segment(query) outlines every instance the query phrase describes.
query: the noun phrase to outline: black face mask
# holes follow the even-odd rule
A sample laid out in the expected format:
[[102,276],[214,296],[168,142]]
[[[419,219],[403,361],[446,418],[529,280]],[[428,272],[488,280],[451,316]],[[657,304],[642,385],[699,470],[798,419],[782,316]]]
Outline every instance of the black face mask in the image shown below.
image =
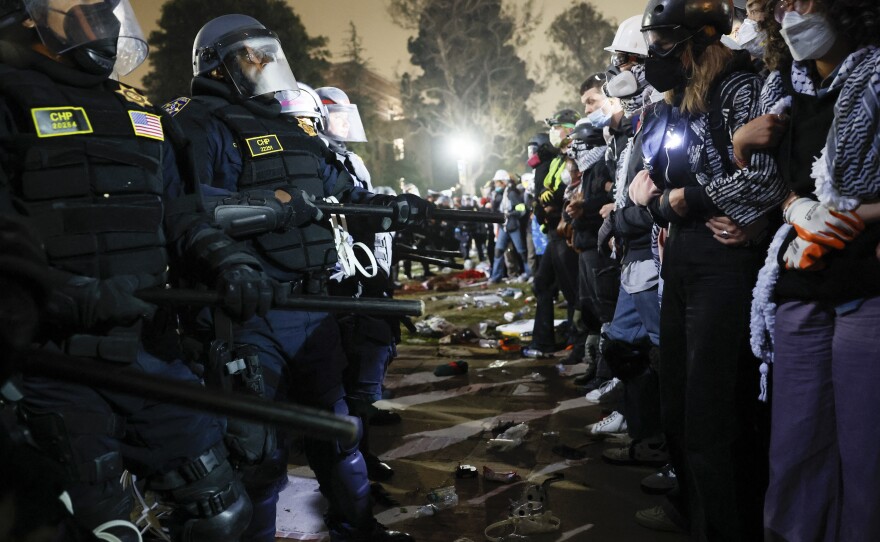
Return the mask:
[[[69,52],[71,58],[80,68],[89,73],[97,75],[111,75],[116,60],[118,36],[121,29],[121,24],[113,12],[114,3],[106,2],[96,4],[78,5],[73,7],[65,13],[64,28],[68,43],[82,43]],[[115,29],[109,34],[117,36],[95,40],[88,34],[81,21],[100,21],[101,27],[107,29]]]
[[645,79],[657,91],[663,92],[685,86],[687,78],[687,74],[679,57],[672,55],[668,57],[650,57],[646,58],[644,63],[645,71]]

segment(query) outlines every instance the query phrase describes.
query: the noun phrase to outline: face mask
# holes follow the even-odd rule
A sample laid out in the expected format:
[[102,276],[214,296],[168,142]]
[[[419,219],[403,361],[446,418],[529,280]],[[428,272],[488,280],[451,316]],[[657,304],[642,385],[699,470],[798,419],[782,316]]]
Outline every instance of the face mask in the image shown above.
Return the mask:
[[504,190],[504,188],[502,187],[495,187],[495,192],[498,193],[502,193]]
[[[67,43],[76,43],[81,44],[72,50],[70,54],[73,61],[86,72],[98,75],[111,75],[116,60],[118,34],[121,28],[121,24],[113,12],[113,5],[106,2],[95,4],[83,4],[74,6],[64,13],[64,30]],[[87,29],[83,28],[81,21],[93,21],[94,26],[105,28],[115,28],[115,34],[117,38],[109,38],[94,40]]]
[[794,60],[799,61],[820,58],[828,52],[836,40],[836,34],[823,14],[814,13],[803,15],[795,11],[785,13],[782,23],[781,34],[789,48]]
[[741,48],[747,51],[752,57],[763,58],[764,54],[764,48],[763,44],[766,38],[765,32],[758,30],[757,22],[750,19],[746,19],[741,26],[737,35],[737,41]]
[[567,185],[571,184],[572,179],[571,174],[568,169],[565,169],[561,174],[561,179],[564,184]]
[[549,133],[549,138],[551,145],[558,148],[562,141],[563,137],[557,129],[551,129]]
[[642,109],[644,105],[644,100],[649,86],[645,80],[644,69],[644,65],[635,65],[629,72],[637,83],[638,92],[634,95],[620,99],[621,105],[624,111],[625,118],[630,119]]
[[663,92],[684,86],[687,77],[680,58],[673,56],[664,58],[662,57],[648,57],[645,61],[645,77],[648,83],[658,91]]
[[639,91],[639,83],[635,74],[631,71],[623,71],[608,81],[603,91],[609,96],[622,98],[634,95]]
[[528,159],[527,163],[531,168],[535,168],[542,162],[537,154],[535,154]]
[[733,38],[727,35],[723,35],[720,39],[721,44],[732,50],[736,51],[742,49],[741,45]]
[[609,105],[607,99],[602,106],[595,110],[586,117],[588,122],[594,126],[600,128],[602,128],[609,125],[612,117],[611,113],[606,113],[605,108]]

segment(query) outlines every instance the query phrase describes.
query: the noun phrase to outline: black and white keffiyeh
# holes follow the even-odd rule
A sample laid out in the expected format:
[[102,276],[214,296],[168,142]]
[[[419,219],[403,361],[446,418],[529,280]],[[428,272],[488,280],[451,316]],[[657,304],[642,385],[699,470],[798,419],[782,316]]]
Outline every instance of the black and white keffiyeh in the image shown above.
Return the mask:
[[[834,109],[834,119],[823,150],[813,163],[812,176],[816,183],[815,195],[826,206],[840,210],[853,210],[863,201],[871,201],[880,198],[880,86],[880,49],[872,46],[855,51],[843,62],[829,89],[841,88]],[[766,376],[773,359],[773,347],[772,340],[776,308],[774,292],[779,273],[778,254],[792,226],[785,224],[777,231],[753,292],[751,315],[751,344],[753,353],[762,359],[761,372],[762,387],[761,400],[766,400]],[[787,96],[779,72],[772,72],[768,78],[761,95],[761,105],[765,113],[780,114],[790,107],[791,97]],[[792,88],[799,93],[815,96],[817,92],[804,63],[795,62],[792,67]]]

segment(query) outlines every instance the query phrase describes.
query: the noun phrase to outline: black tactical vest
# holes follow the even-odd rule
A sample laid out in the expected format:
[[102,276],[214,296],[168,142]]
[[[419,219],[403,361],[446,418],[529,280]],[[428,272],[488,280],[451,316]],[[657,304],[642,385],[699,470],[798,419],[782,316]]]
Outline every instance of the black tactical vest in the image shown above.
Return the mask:
[[[272,118],[259,116],[241,105],[232,104],[221,98],[196,96],[193,101],[210,109],[210,113],[222,121],[236,137],[243,164],[237,187],[242,191],[253,189],[272,190],[280,188],[292,188],[304,190],[320,199],[326,196],[322,174],[327,147],[317,136],[310,136],[294,123],[282,116]],[[321,271],[333,266],[338,260],[333,233],[328,221],[323,221],[281,233],[272,232],[255,236],[253,244],[262,258],[283,271],[296,273]]]
[[9,175],[12,191],[44,241],[50,266],[79,275],[104,278],[124,274],[149,274],[164,279],[168,262],[163,231],[163,190],[162,163],[164,134],[159,116],[154,113],[143,96],[111,79],[96,88],[81,88],[63,85],[36,71],[17,69],[3,65],[0,69],[0,97],[12,113],[19,134],[2,144],[10,154]]

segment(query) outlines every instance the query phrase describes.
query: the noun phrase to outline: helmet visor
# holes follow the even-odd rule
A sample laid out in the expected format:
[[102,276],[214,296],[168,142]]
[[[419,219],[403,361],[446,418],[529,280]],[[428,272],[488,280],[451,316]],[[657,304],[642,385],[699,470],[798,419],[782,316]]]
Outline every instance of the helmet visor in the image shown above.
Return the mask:
[[222,38],[215,48],[229,76],[240,94],[247,98],[288,90],[296,92],[299,88],[279,42],[275,34],[267,30],[249,30],[233,36]]
[[109,41],[116,42],[116,58],[113,71],[120,75],[125,75],[131,72],[145,60],[148,52],[148,46],[128,0],[24,0],[25,9],[35,24],[36,29],[43,43],[55,54],[62,55],[78,47]]
[[686,42],[702,30],[702,28],[695,31],[680,25],[673,26],[660,26],[642,30],[650,54],[654,56],[665,57],[673,55],[678,55],[682,50],[681,45]]
[[347,142],[367,142],[364,128],[356,104],[326,104],[328,115],[328,124],[325,134],[335,140]]

